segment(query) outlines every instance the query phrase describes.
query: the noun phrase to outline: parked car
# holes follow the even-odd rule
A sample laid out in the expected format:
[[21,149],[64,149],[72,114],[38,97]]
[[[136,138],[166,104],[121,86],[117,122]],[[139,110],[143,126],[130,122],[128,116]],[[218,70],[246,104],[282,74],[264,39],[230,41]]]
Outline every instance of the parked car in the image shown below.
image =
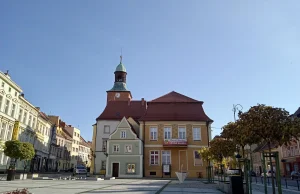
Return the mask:
[[297,179],[300,177],[300,173],[295,171],[292,171],[291,174],[291,178],[292,180]]
[[[266,177],[271,177],[272,175],[271,170],[270,170],[266,172]],[[277,176],[276,175],[274,171],[273,172],[273,177]],[[264,173],[261,173],[261,177],[264,177]]]
[[87,175],[87,170],[85,166],[78,166],[74,168],[74,175]]

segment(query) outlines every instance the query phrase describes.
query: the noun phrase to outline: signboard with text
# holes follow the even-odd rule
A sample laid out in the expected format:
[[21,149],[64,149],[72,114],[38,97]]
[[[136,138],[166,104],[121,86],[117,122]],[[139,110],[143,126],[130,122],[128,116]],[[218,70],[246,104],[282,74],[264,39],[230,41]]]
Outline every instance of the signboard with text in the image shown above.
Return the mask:
[[187,140],[179,139],[168,139],[170,140],[165,140],[164,142],[164,146],[187,146]]

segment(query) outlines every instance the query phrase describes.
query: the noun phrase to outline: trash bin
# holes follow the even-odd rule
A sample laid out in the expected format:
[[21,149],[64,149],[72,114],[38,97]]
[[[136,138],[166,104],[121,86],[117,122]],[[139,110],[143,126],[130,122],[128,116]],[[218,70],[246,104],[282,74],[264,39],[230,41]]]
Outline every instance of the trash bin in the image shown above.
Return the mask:
[[229,193],[234,194],[244,194],[243,183],[243,178],[240,176],[231,176],[230,179],[230,188],[231,192]]

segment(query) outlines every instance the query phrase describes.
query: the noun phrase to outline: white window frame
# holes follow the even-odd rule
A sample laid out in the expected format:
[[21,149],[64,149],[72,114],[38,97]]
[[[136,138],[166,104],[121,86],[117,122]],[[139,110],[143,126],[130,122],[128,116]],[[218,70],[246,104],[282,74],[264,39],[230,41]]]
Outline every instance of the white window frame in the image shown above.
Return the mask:
[[[120,145],[118,144],[114,144],[113,147],[113,152],[115,153],[119,153],[120,151]],[[115,149],[116,148],[118,149]]]
[[[126,169],[126,173],[129,174],[135,174],[136,172],[136,164],[132,163],[128,163],[130,164],[127,164]],[[131,171],[131,172],[128,171],[129,167],[128,169],[129,165],[134,166],[134,172]],[[131,167],[131,169],[132,169],[132,168]]]
[[[164,140],[168,140],[172,139],[172,128],[170,127],[164,127]],[[170,135],[169,136],[169,138],[167,137],[166,139],[166,134]]]
[[[149,129],[150,133],[150,136],[149,137],[151,141],[157,141],[158,139],[158,128],[156,127],[150,127],[150,131]],[[152,135],[153,133],[153,137]]]
[[10,101],[7,99],[6,98],[4,109],[4,113],[8,115],[9,111]]
[[19,110],[18,120],[21,122],[23,113],[23,109],[21,107]]
[[[178,139],[185,140],[187,139],[186,129],[187,128],[183,126],[179,126],[178,129]],[[180,136],[180,132],[181,133],[184,132],[185,136],[185,138],[181,138]],[[185,131],[182,131],[183,130]]]
[[203,166],[203,160],[200,154],[201,160],[201,164],[200,165],[196,165],[195,162],[196,158],[195,157],[195,152],[198,152],[198,150],[194,150],[193,153],[194,166]]
[[[160,153],[159,152],[161,151],[157,150],[150,150],[149,153],[150,151],[149,164],[151,166],[159,166],[160,164]],[[152,154],[154,158],[154,164],[151,164],[151,158]],[[159,156],[158,157],[157,161],[155,160],[155,156]],[[150,152],[155,152],[153,154]],[[158,164],[155,163],[156,161],[157,163]],[[158,153],[155,153],[156,152]]]
[[126,132],[126,130],[122,130],[120,133],[120,137],[121,139],[125,139],[127,135]]
[[196,141],[201,141],[201,127],[193,127],[193,140]]
[[[161,164],[167,164],[171,164],[171,154],[171,150],[161,150]],[[165,157],[166,158],[167,157],[170,157],[170,161],[169,159],[170,162],[168,163],[166,162],[168,161],[163,161]]]
[[26,124],[27,116],[28,116],[28,112],[26,111],[24,111],[23,116],[23,120],[22,120],[24,124]]
[[[127,153],[132,153],[132,147],[134,146],[130,145],[125,145],[124,148],[124,152]],[[127,152],[126,147],[130,147],[130,151],[128,151]]]

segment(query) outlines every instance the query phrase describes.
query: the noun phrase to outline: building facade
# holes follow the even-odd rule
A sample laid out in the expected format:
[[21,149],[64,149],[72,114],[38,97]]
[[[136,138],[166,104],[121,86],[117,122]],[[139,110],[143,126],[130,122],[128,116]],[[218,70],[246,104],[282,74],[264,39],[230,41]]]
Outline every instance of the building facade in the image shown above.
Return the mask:
[[137,120],[145,113],[146,109],[146,102],[144,99],[140,100],[132,100],[132,96],[130,90],[128,90],[126,82],[127,78],[127,74],[126,69],[121,60],[120,63],[116,68],[114,74],[115,79],[113,87],[107,91],[107,104],[105,108],[98,118],[96,120],[96,124],[92,126],[95,131],[93,138],[94,140],[93,161],[93,173],[96,174],[106,175],[107,146],[107,141],[112,133],[115,131],[118,125],[124,116],[127,118],[130,117],[135,120]]
[[76,128],[71,125],[66,125],[64,129],[64,130],[72,139],[72,145],[71,156],[71,160],[70,165],[71,163],[71,168],[73,168],[77,166],[78,160],[79,151],[80,137],[80,130]]
[[[5,142],[6,141],[11,140],[13,127],[14,123],[18,118],[18,112],[20,104],[19,95],[23,92],[21,88],[12,80],[11,79],[8,73],[2,73],[0,70],[0,140]],[[0,152],[0,171],[4,171],[8,168],[9,158],[5,156],[3,152]]]
[[140,119],[141,125],[141,131],[144,143],[144,161],[145,177],[176,177],[175,172],[187,172],[189,178],[195,178],[199,176],[200,173],[205,176],[205,169],[206,165],[199,154],[199,150],[203,147],[207,147],[211,138],[211,123],[213,122],[205,113],[202,106],[203,102],[199,101],[193,99],[173,91],[163,96],[149,102],[145,115]]
[[91,163],[91,146],[88,142],[87,143],[83,137],[80,137],[80,142],[79,146],[78,159],[77,165],[86,166],[86,167],[90,167]]
[[108,149],[107,151],[108,155],[106,165],[106,176],[111,177],[134,178],[139,178],[143,177],[143,145],[142,141],[138,138],[139,130],[138,126],[136,130],[128,121],[124,116],[123,119],[119,123],[116,129],[109,137],[107,144]]

